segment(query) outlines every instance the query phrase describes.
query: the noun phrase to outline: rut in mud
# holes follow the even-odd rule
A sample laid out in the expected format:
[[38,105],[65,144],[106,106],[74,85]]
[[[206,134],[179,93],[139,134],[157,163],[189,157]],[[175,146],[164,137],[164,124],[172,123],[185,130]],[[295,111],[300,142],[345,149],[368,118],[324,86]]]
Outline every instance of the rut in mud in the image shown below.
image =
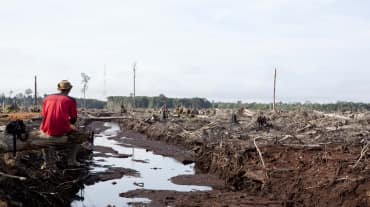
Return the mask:
[[110,123],[103,124],[107,129],[101,133],[95,135],[93,160],[91,164],[94,166],[90,171],[91,176],[85,180],[86,186],[80,191],[81,200],[73,203],[72,206],[105,206],[109,205],[122,206],[129,206],[130,203],[148,203],[151,201],[147,198],[130,198],[120,197],[120,194],[138,189],[157,190],[163,190],[185,192],[211,190],[212,188],[204,186],[188,185],[177,185],[171,182],[171,178],[181,175],[194,175],[194,164],[185,165],[172,158],[154,154],[150,151],[125,144],[122,141],[133,138],[119,136],[120,129],[118,124]]

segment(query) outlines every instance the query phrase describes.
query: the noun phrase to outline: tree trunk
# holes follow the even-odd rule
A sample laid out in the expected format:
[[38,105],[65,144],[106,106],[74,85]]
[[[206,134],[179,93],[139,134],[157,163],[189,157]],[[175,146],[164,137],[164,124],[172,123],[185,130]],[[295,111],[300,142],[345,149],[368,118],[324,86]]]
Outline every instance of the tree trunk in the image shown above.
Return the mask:
[[[34,150],[39,150],[43,148],[46,148],[50,146],[62,146],[68,144],[80,144],[86,141],[91,141],[91,136],[89,133],[75,132],[72,133],[67,136],[44,138],[40,137],[39,131],[34,131],[30,133],[28,140],[24,141],[24,142],[18,139],[16,141],[16,147],[17,151]],[[0,136],[0,153],[13,152],[13,135],[9,134],[1,133]]]

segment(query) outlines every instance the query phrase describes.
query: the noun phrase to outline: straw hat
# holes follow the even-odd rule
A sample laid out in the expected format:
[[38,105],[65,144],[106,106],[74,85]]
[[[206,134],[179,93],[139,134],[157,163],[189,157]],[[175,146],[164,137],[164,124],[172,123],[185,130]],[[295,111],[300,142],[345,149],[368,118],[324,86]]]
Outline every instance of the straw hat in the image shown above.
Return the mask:
[[70,82],[66,80],[63,80],[59,82],[58,85],[58,89],[61,90],[68,90],[72,88],[73,87]]

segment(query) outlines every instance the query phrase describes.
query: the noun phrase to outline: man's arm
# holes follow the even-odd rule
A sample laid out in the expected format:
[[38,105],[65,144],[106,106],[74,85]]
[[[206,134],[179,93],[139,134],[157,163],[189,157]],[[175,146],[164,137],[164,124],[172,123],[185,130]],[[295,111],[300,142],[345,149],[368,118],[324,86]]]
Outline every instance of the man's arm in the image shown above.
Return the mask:
[[46,99],[44,99],[42,103],[42,106],[41,113],[43,119],[45,117],[46,103]]
[[70,108],[69,112],[70,120],[69,119],[70,123],[70,124],[75,125],[77,120],[77,104],[75,100],[71,100]]
[[70,124],[75,125],[77,121],[77,118],[70,118],[69,122],[70,120]]

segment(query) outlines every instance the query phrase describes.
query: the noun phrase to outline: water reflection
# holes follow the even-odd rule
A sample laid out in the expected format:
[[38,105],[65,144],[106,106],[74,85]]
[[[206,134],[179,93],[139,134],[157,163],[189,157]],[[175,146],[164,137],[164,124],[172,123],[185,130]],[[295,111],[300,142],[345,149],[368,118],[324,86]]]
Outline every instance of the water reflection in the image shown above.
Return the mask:
[[[147,152],[145,149],[119,146],[117,141],[107,139],[116,136],[120,129],[119,125],[114,123],[106,123],[105,126],[110,128],[95,137],[94,144],[100,146],[110,147],[122,154],[129,154],[133,156],[126,158],[118,158],[110,157],[106,158],[102,157],[94,157],[94,163],[101,165],[110,165],[116,167],[130,168],[140,172],[140,177],[125,176],[120,179],[113,180],[97,183],[91,186],[85,186],[82,193],[84,198],[84,201],[77,201],[72,203],[72,207],[93,206],[107,206],[108,204],[118,206],[128,206],[127,202],[150,202],[150,200],[145,198],[136,198],[132,199],[119,197],[119,194],[125,192],[137,189],[168,190],[172,190],[185,192],[197,190],[212,190],[212,187],[187,185],[179,185],[173,184],[170,180],[170,178],[178,175],[189,175],[194,174],[194,165],[184,165],[172,158],[154,154],[151,152]],[[97,172],[107,168],[96,167],[91,170]],[[134,160],[141,160],[146,162],[138,162]],[[111,184],[115,181],[115,185]]]

